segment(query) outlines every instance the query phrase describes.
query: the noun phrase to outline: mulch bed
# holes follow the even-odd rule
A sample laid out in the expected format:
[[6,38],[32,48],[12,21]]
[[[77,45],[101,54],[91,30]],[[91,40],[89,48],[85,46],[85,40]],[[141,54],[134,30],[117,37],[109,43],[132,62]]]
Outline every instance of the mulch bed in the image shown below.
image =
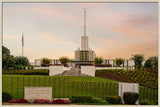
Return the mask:
[[134,83],[134,81],[130,79],[125,75],[120,74],[122,75],[118,75],[118,74],[114,72],[112,75],[99,75],[101,74],[97,75],[96,76],[96,77],[100,77],[101,78],[113,80],[117,81],[124,82]]

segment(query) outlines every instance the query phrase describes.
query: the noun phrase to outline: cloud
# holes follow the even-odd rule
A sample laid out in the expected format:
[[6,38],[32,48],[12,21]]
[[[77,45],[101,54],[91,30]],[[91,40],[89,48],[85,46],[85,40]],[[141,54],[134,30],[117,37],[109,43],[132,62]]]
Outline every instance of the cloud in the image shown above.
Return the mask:
[[97,54],[100,56],[104,56],[104,58],[115,59],[113,58],[120,57],[128,59],[133,55],[136,54],[144,54],[146,57],[147,58],[151,56],[155,56],[158,55],[158,42],[146,40],[147,41],[143,41],[139,43],[124,42],[119,40],[113,39],[99,39],[98,42],[99,40],[99,44],[96,48],[95,46],[96,55]]
[[[4,13],[6,15],[13,14],[17,14],[17,12],[20,16],[20,17],[26,14],[27,14],[34,17],[38,17],[38,19],[47,19],[51,17],[55,18],[59,18],[60,19],[73,21],[80,20],[80,18],[75,16],[74,14],[70,12],[72,10],[70,9],[64,9],[63,6],[58,6],[60,7],[54,6],[50,6],[46,4],[40,5],[42,4],[35,4],[35,6],[32,2],[31,4],[25,3],[22,5],[23,4],[18,4],[18,2],[16,8],[10,8],[8,4],[8,9],[6,4],[6,9],[7,9],[9,10]],[[27,15],[26,17],[28,17]]]
[[146,25],[144,26],[148,25],[149,26],[150,25],[157,24],[158,18],[159,17],[155,17],[147,15],[144,15],[140,16],[134,16],[133,18],[133,16],[127,19],[129,20],[126,20],[126,24],[128,24],[130,26],[137,26],[138,27],[142,26]]
[[55,36],[51,34],[45,33],[41,34],[43,33],[39,34],[41,33],[35,33],[34,35],[41,40],[45,42],[55,42],[59,44],[68,45],[76,45],[76,43],[71,41],[67,41],[64,39],[58,36]]
[[[59,53],[55,53],[55,50],[50,50],[49,48],[50,52],[49,53],[47,49],[44,51],[44,49],[39,48],[35,48],[31,47],[33,48],[25,48],[24,51],[24,56],[26,56],[26,54],[29,59],[29,61],[34,62],[35,59],[41,59],[42,57],[46,57],[52,59],[57,59],[63,56],[66,56],[72,59],[74,58],[74,52],[67,52]],[[46,55],[46,50],[48,53]],[[16,51],[15,52],[16,54]]]
[[15,40],[19,40],[21,37],[22,36],[12,35],[3,35],[3,39]]
[[[83,26],[83,8],[87,8],[87,35],[92,35],[89,38],[89,43],[92,43],[91,48],[96,51],[97,56],[104,56],[104,58],[112,58],[119,57],[130,58],[132,54],[143,53],[147,56],[156,55],[158,48],[158,24],[157,13],[155,14],[153,9],[148,12],[148,8],[136,7],[138,5],[132,5],[125,7],[126,5],[112,5],[115,3],[78,3],[76,5],[61,3],[54,5],[49,3],[44,4],[32,3],[20,5],[19,6],[17,2],[12,8],[12,5],[4,6],[4,21],[5,27],[4,38],[5,40],[9,39],[12,40],[17,39],[21,40],[21,37],[13,35],[13,28],[20,29],[25,29],[26,32],[31,33],[25,36],[26,44],[25,46],[31,46],[34,49],[26,49],[26,53],[33,59],[45,55],[49,57],[53,56],[56,58],[67,55],[74,57],[74,51],[72,51],[72,48],[77,48],[77,44],[79,46],[81,45],[74,42],[76,41],[80,43],[80,36],[78,36],[81,28],[76,26]],[[50,51],[52,47],[51,43],[56,43],[54,50]],[[27,45],[27,39],[34,42]],[[11,35],[5,35],[7,31]],[[33,53],[34,57],[30,54]],[[155,6],[149,6],[153,8]],[[45,43],[50,43],[46,45]],[[14,46],[15,44],[11,45]],[[45,44],[45,45],[40,44]]]

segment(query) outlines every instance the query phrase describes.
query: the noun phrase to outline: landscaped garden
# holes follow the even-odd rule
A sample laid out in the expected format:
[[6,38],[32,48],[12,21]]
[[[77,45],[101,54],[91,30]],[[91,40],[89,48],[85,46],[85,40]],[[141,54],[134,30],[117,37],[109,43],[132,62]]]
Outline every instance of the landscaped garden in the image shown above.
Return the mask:
[[[10,55],[10,51],[6,49],[2,56],[3,67],[2,76],[2,102],[9,102],[9,104],[18,104],[22,103],[33,104],[92,104],[97,105],[118,104],[122,104],[120,96],[118,96],[118,86],[119,82],[139,83],[139,93],[124,93],[125,98],[122,98],[125,100],[125,104],[135,104],[135,102],[138,98],[140,104],[148,104],[153,105],[158,104],[158,57],[150,57],[145,63],[142,67],[143,55],[134,55],[133,59],[135,63],[135,70],[110,69],[104,70],[106,69],[96,70],[95,75],[97,77],[81,76],[49,76],[49,70],[45,69],[33,69],[33,66],[30,66],[27,58],[22,56],[16,57]],[[24,99],[24,91],[25,87],[52,87],[52,98],[54,98],[50,100],[44,99]],[[94,62],[96,67],[111,67],[111,64],[102,64],[103,60],[104,59],[96,57]],[[114,63],[118,67],[124,63],[124,59],[120,58],[117,58]],[[42,58],[42,66],[50,66],[50,59]],[[67,62],[70,60],[66,57],[61,57],[60,59],[62,64],[65,66],[68,66]],[[66,100],[61,98],[70,98]],[[134,99],[134,102],[130,102]],[[27,71],[26,69],[27,66]]]
[[[3,92],[6,92],[12,95],[12,99],[23,99],[24,97],[24,87],[52,87],[52,97],[55,98],[69,98],[73,95],[88,95],[97,98],[101,98],[99,99],[105,100],[106,96],[118,96],[118,81],[117,81],[106,79],[95,77],[83,77],[59,76],[55,76],[35,75],[13,75],[3,74],[2,78],[3,84],[2,88]],[[143,102],[145,100],[152,102],[156,102],[158,99],[158,90],[141,86],[139,88],[139,98],[140,102]]]

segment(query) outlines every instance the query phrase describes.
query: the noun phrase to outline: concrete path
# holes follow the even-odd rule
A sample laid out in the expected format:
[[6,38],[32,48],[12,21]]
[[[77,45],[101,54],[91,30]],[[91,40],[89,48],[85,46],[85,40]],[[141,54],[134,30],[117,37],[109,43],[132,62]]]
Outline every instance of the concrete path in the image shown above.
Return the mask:
[[71,70],[67,70],[65,71],[61,74],[57,74],[56,76],[88,76],[90,75],[82,74],[81,73],[80,69],[76,68],[71,68]]

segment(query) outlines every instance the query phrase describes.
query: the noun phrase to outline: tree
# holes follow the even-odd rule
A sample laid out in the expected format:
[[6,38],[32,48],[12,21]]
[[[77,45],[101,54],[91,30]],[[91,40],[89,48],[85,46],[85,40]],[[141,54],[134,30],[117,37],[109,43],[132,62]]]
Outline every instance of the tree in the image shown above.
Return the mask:
[[10,55],[10,51],[7,47],[3,46],[2,47],[2,56],[5,55]]
[[2,58],[2,67],[8,69],[9,69],[9,68],[14,66],[15,62],[14,56],[10,55],[3,55]]
[[150,69],[158,69],[158,57],[154,56],[156,57],[152,57],[148,58],[149,59],[145,62],[144,67]]
[[116,66],[119,66],[124,63],[125,60],[121,58],[116,58],[114,63],[116,63]]
[[10,51],[7,47],[3,46],[2,47],[2,68],[4,68],[8,69],[14,66],[15,62],[14,56],[10,55]]
[[70,59],[67,57],[60,57],[59,60],[64,66],[68,67],[68,64],[66,63],[70,62]]
[[49,66],[49,64],[53,61],[51,59],[47,58],[43,58],[39,61],[41,62],[41,66]]
[[136,69],[140,69],[142,67],[142,63],[144,59],[144,55],[142,54],[134,54],[136,55],[132,55],[134,56],[130,59],[134,60],[135,66]]
[[16,56],[15,59],[15,64],[17,65],[28,66],[29,65],[29,61],[27,57],[20,56]]
[[99,57],[95,57],[94,62],[96,64],[102,64],[104,60],[102,59],[104,58]]

